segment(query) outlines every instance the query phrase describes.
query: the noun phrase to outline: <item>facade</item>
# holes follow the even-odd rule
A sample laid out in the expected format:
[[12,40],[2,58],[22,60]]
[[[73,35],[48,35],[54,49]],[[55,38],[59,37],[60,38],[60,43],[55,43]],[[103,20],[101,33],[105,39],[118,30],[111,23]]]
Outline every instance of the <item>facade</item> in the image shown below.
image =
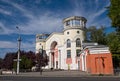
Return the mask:
[[91,43],[87,43],[87,44],[84,48],[80,53],[80,70],[93,74],[104,74],[109,75],[113,74],[113,69],[112,56],[110,52],[108,47],[102,45],[98,45],[95,43],[92,44],[94,45],[88,45]]
[[79,63],[80,63],[78,59],[79,59],[79,53],[82,49],[82,41],[84,41],[84,31],[86,27],[86,22],[87,20],[83,17],[75,16],[71,16],[73,17],[66,18],[63,20],[64,30],[60,33],[52,33],[51,35],[43,34],[37,34],[36,37],[36,52],[37,54],[42,47],[44,47],[42,48],[46,51],[46,55],[47,54],[49,58],[49,62],[48,66],[45,67],[47,68],[62,69],[69,70],[67,69],[74,70],[80,69],[80,67]]
[[80,70],[88,72],[92,74],[113,74],[112,57],[108,47],[99,45],[96,43],[83,43],[85,36],[84,37],[84,32],[86,28],[86,24],[87,20],[83,17],[75,16],[74,16],[67,18],[63,19],[63,23],[64,27],[63,31],[60,33],[53,33],[49,35],[47,34],[37,34],[36,37],[36,53],[39,53],[40,49],[41,49],[45,50],[47,55],[49,59],[49,61],[48,66],[44,67],[47,69],[52,69],[50,68],[56,69],[73,70]]

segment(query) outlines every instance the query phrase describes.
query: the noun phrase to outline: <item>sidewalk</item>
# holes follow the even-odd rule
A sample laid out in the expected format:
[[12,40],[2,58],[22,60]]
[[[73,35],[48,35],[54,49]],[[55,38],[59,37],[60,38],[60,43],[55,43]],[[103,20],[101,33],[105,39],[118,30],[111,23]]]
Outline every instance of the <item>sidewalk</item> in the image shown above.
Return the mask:
[[4,74],[0,75],[1,76],[17,76],[30,77],[120,77],[120,76],[108,75],[110,76],[103,75],[105,76],[91,75],[85,72],[79,71],[72,71],[74,70],[70,71],[66,70],[60,71],[54,71],[48,70],[50,71],[43,71],[42,74],[42,76],[40,72],[20,72],[18,75],[14,74]]
[[36,77],[79,77],[84,76],[88,76],[90,75],[86,73],[81,71],[43,71],[41,76],[40,72],[29,72],[19,73],[18,75],[14,74],[4,74],[1,76],[23,76]]

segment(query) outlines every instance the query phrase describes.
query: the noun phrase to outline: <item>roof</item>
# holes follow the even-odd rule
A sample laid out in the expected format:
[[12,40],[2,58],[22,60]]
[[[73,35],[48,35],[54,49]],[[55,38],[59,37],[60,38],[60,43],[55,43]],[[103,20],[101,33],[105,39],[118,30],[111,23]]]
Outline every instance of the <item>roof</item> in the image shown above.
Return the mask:
[[46,41],[54,35],[56,34],[63,35],[63,33],[53,32],[53,33],[49,35],[49,36],[46,40]]
[[65,18],[63,19],[63,23],[70,20],[85,20],[83,21],[87,22],[87,20],[85,17],[77,16],[70,16],[72,17]]
[[99,45],[96,43],[83,43],[83,50],[79,53],[83,53],[87,48],[89,50],[90,54],[96,54],[101,53],[99,54],[104,53],[110,53],[109,47],[105,45]]

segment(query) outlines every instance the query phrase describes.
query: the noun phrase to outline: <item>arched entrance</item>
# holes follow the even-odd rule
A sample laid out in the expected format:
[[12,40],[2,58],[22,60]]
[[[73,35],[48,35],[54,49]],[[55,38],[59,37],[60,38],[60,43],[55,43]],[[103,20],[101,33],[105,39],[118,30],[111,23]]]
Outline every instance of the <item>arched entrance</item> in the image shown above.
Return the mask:
[[53,41],[51,44],[50,48],[51,54],[51,68],[58,69],[58,49],[57,45],[58,45],[56,41]]

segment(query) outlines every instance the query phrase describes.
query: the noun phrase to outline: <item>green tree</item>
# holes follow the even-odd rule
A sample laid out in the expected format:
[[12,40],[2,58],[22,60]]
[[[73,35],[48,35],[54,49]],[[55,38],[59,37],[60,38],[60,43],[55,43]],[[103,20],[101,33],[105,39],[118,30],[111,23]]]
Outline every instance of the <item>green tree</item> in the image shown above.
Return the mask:
[[114,67],[118,67],[119,66],[120,68],[120,0],[110,0],[111,3],[109,7],[108,6],[109,13],[108,11],[108,15],[112,22],[111,23],[112,26],[116,28],[116,33],[112,33],[107,36],[107,38],[108,46],[109,46],[111,51],[113,55],[113,57]]
[[112,23],[111,23],[113,27],[117,28],[116,29],[120,36],[120,0],[110,0],[111,3],[109,7],[108,8],[109,12],[108,15],[109,17],[112,21]]
[[116,32],[113,32],[111,33],[106,36],[107,44],[108,45],[111,52],[112,53],[113,63],[114,68],[120,67],[120,42],[118,36],[117,37]]
[[87,33],[88,37],[88,40],[91,42],[96,42],[100,44],[106,44],[106,40],[105,37],[106,35],[104,31],[105,28],[102,26],[101,27],[97,29],[95,26],[92,26],[88,28],[87,31],[88,35]]
[[106,36],[107,44],[108,45],[110,49],[113,54],[120,54],[120,42],[118,38],[118,37],[114,31],[113,33],[111,33]]
[[25,56],[21,56],[20,67],[20,69],[31,69],[32,65],[32,63],[31,59],[29,59],[24,55]]

